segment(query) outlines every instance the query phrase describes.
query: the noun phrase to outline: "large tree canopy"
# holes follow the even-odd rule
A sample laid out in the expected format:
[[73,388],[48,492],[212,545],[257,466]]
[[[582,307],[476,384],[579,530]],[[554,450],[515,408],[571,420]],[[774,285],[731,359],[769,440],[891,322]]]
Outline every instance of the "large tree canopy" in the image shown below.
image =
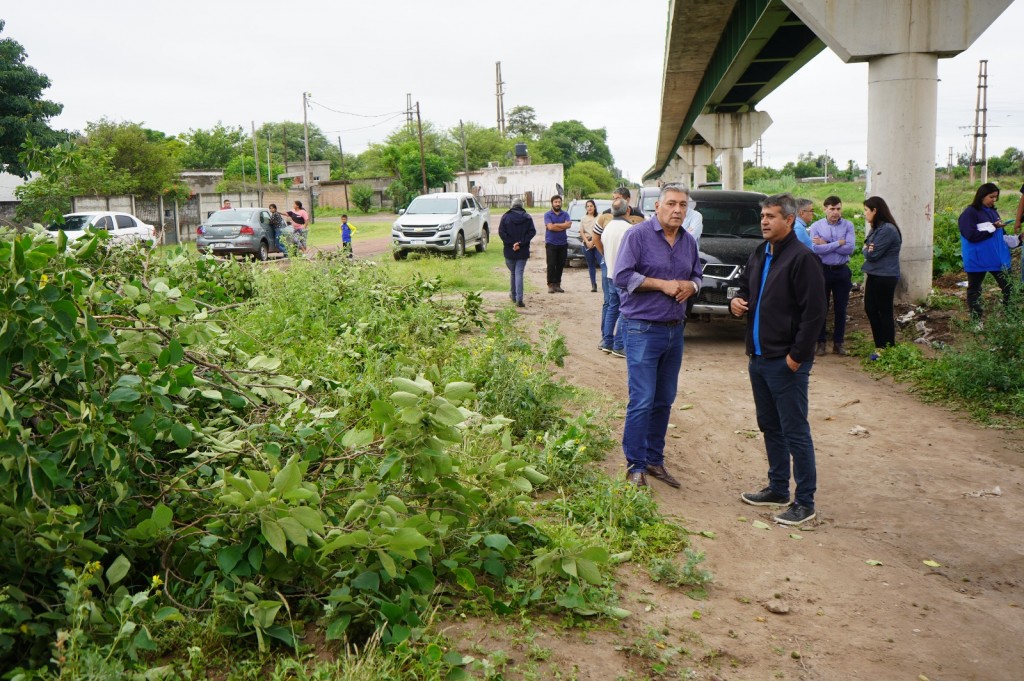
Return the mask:
[[613,166],[613,160],[607,144],[607,133],[604,128],[589,129],[582,122],[575,120],[555,122],[541,134],[537,145],[542,154],[551,162],[561,162],[567,170],[580,161],[594,161],[605,167]]
[[[0,170],[28,178],[28,170],[18,158],[22,145],[31,134],[38,146],[53,146],[60,141],[62,134],[52,130],[47,123],[48,119],[61,113],[62,105],[42,98],[42,92],[51,85],[49,78],[25,63],[26,54],[23,46],[8,37],[0,40]],[[0,34],[6,23],[0,19]]]
[[193,129],[179,135],[179,139],[186,145],[181,157],[182,166],[187,169],[223,169],[233,160],[243,154],[252,155],[251,143],[241,127],[228,127],[219,122],[209,130]]
[[111,160],[114,167],[128,172],[133,181],[132,193],[148,196],[156,196],[176,180],[181,168],[179,158],[183,145],[179,140],[168,138],[163,133],[143,128],[140,124],[128,122],[116,123],[105,119],[87,124],[85,146],[106,149],[112,151]]

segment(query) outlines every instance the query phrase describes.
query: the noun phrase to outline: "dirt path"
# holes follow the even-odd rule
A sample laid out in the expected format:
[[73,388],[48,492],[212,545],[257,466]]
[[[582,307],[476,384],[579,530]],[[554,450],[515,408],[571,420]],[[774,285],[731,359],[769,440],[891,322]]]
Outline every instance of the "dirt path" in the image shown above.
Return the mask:
[[[653,492],[662,509],[693,532],[712,531],[715,539],[693,536],[693,545],[707,554],[706,566],[716,575],[707,600],[697,601],[651,582],[640,565],[622,571],[623,606],[635,613],[618,632],[548,635],[538,642],[552,649],[551,669],[578,669],[578,679],[653,677],[652,660],[615,650],[667,630],[657,654],[679,648],[670,677],[689,667],[697,679],[901,679],[1016,680],[1024,678],[1024,443],[1020,434],[986,429],[939,406],[922,404],[904,386],[872,379],[855,359],[830,355],[816,361],[811,380],[811,422],[818,462],[817,525],[795,531],[772,523],[770,514],[739,502],[739,492],[760,489],[766,481],[766,457],[754,417],[740,321],[688,327],[679,393],[674,413],[665,460],[684,484],[678,491],[652,480]],[[625,361],[596,351],[601,293],[591,293],[585,269],[568,269],[563,280],[564,294],[546,294],[543,245],[538,238],[526,274],[532,286],[522,315],[531,329],[556,320],[571,350],[563,372],[567,381],[601,392],[626,407]],[[624,459],[617,448],[604,463],[609,473],[622,476]],[[772,614],[764,605],[773,601],[789,607],[788,614]],[[501,294],[487,294],[492,306],[507,305]],[[621,435],[621,411],[611,429]],[[857,425],[867,429],[867,436],[850,434]],[[768,530],[752,526],[756,519],[769,524]],[[981,493],[999,487],[999,496]]]

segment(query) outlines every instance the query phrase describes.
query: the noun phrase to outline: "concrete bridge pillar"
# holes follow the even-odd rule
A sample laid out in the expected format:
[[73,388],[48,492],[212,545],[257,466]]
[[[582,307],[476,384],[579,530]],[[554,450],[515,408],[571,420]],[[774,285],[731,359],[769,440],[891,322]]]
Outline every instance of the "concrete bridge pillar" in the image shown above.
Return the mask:
[[868,178],[866,195],[884,197],[902,231],[900,299],[914,302],[926,299],[931,291],[932,272],[938,58],[955,56],[970,46],[1013,0],[860,0],[851,3],[834,0],[784,0],[785,4],[845,62],[866,61],[869,65],[867,164]]
[[659,179],[663,183],[681,183],[689,185],[691,171],[692,169],[683,159],[676,157],[669,162]]
[[696,188],[707,181],[707,166],[713,163],[718,154],[715,149],[707,145],[682,145],[676,151],[677,156],[690,170],[693,179],[689,181],[690,188]]
[[741,113],[723,113],[701,114],[694,123],[693,128],[709,145],[722,154],[722,178],[723,190],[743,190],[743,149],[752,146],[755,142],[772,123],[771,117],[765,112],[752,111]]

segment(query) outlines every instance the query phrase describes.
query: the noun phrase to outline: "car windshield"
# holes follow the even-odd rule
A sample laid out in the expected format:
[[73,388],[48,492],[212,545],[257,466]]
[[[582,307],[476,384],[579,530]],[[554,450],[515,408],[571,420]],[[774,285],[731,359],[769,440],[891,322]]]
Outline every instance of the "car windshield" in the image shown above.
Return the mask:
[[413,200],[407,209],[405,214],[453,214],[457,212],[458,200],[453,198],[430,198],[420,197]]
[[658,196],[648,196],[644,197],[641,210],[645,213],[653,213],[655,210],[655,205],[658,200]]
[[586,205],[583,203],[575,203],[569,207],[569,216],[572,221],[579,221],[586,213]]
[[83,231],[97,215],[92,214],[86,215],[72,215],[64,216],[64,224],[52,223],[47,228],[48,231],[56,232],[62,229],[66,232],[71,231]]
[[207,225],[226,224],[235,224],[248,221],[252,215],[252,210],[234,209],[220,210],[210,215],[207,221]]
[[758,204],[744,205],[739,204],[711,205],[705,203],[697,205],[697,209],[703,217],[703,237],[726,236],[734,236],[751,237],[761,239],[762,235],[760,225],[760,208]]

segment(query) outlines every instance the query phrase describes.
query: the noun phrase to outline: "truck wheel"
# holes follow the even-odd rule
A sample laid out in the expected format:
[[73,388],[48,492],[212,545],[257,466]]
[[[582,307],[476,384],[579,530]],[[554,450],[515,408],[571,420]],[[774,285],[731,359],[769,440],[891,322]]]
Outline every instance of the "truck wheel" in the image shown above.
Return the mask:
[[464,235],[461,231],[456,237],[455,246],[453,253],[453,257],[457,258],[461,258],[465,256],[465,239]]
[[408,252],[404,250],[396,250],[393,252],[393,256],[396,261],[406,260],[408,256]]
[[486,251],[489,241],[489,232],[488,228],[484,227],[481,233],[479,241],[475,247],[476,252],[480,253]]

